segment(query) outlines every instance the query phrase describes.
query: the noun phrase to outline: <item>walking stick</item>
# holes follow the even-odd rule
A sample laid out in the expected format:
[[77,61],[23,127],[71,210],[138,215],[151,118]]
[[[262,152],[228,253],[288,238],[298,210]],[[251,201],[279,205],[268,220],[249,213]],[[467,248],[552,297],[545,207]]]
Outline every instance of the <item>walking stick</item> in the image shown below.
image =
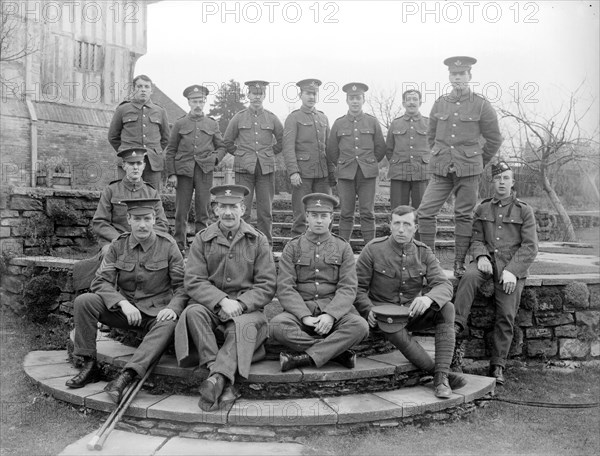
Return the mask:
[[145,382],[148,378],[157,364],[160,358],[160,356],[147,370],[145,374],[138,382],[131,385],[117,406],[109,416],[106,421],[88,443],[87,446],[88,450],[102,450],[104,444],[106,440],[126,411]]

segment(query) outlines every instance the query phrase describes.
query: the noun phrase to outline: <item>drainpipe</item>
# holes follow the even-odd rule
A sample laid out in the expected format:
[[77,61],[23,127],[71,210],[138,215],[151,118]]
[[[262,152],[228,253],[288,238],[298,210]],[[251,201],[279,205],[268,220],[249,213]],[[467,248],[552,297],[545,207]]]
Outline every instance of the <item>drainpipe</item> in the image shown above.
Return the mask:
[[36,187],[37,183],[37,177],[36,179],[37,169],[38,151],[37,122],[38,120],[34,105],[29,97],[25,100],[27,106],[31,121],[31,131],[30,135],[31,137],[31,187]]

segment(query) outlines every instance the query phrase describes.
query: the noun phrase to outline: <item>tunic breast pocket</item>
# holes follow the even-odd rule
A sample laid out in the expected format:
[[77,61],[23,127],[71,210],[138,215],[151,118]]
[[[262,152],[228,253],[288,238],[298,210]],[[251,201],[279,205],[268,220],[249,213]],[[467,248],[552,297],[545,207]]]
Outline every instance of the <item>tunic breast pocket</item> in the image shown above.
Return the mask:
[[145,264],[146,274],[143,274],[145,283],[145,289],[148,291],[154,291],[158,292],[163,290],[169,279],[168,259],[162,259],[160,260],[152,261]]
[[313,281],[315,276],[315,270],[311,267],[312,259],[306,256],[304,256],[297,259],[294,263],[298,282],[306,282]]
[[436,139],[444,139],[447,132],[448,121],[449,115],[448,113],[435,113],[434,115],[437,120],[436,133]]
[[126,262],[118,258],[115,262],[115,268],[117,272],[117,283],[120,289],[130,292],[136,291],[136,285],[135,268],[136,264],[132,262]]
[[324,258],[324,262],[326,265],[326,273],[327,279],[333,282],[339,281],[339,272],[341,264],[341,257],[336,255]]
[[126,222],[127,214],[127,208],[126,204],[121,204],[120,199],[118,200],[111,201],[112,209],[112,221],[117,221],[123,223],[128,227],[128,223]]

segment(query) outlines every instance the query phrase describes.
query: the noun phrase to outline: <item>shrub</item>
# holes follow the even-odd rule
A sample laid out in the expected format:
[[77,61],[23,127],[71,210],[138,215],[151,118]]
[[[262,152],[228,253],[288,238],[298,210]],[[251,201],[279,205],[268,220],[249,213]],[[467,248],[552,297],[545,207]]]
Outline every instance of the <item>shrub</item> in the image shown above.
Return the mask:
[[48,319],[49,314],[59,306],[57,300],[61,293],[61,289],[56,284],[55,280],[48,274],[38,276],[34,277],[25,284],[23,292],[23,301],[28,315],[32,321],[37,323],[44,322]]

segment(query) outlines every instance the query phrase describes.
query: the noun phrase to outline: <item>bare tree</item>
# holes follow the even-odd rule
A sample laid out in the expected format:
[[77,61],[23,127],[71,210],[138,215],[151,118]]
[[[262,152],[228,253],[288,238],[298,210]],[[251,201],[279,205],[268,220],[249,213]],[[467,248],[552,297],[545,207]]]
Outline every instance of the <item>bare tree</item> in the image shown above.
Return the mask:
[[[38,47],[33,37],[27,34],[25,27],[25,20],[17,14],[17,9],[16,2],[5,4],[4,3],[0,9],[0,62],[4,63],[17,61],[25,57],[38,51]],[[4,65],[0,76],[0,83],[3,90],[8,90],[15,94],[14,84],[6,77]]]
[[402,108],[400,97],[397,93],[398,92],[397,88],[390,90],[375,90],[367,98],[366,103],[368,107],[368,112],[378,119],[386,133],[389,128],[393,120],[400,115]]
[[576,241],[576,235],[568,214],[552,183],[552,176],[557,175],[562,168],[568,165],[593,170],[598,168],[598,128],[590,135],[585,134],[581,127],[581,121],[590,111],[596,100],[591,100],[580,113],[576,108],[580,105],[578,97],[583,83],[570,95],[566,106],[561,106],[555,114],[545,117],[535,114],[528,109],[522,100],[516,100],[514,109],[500,109],[501,117],[515,122],[511,135],[512,150],[509,154],[509,158],[524,167],[539,183],[555,209],[563,226],[566,241]]

